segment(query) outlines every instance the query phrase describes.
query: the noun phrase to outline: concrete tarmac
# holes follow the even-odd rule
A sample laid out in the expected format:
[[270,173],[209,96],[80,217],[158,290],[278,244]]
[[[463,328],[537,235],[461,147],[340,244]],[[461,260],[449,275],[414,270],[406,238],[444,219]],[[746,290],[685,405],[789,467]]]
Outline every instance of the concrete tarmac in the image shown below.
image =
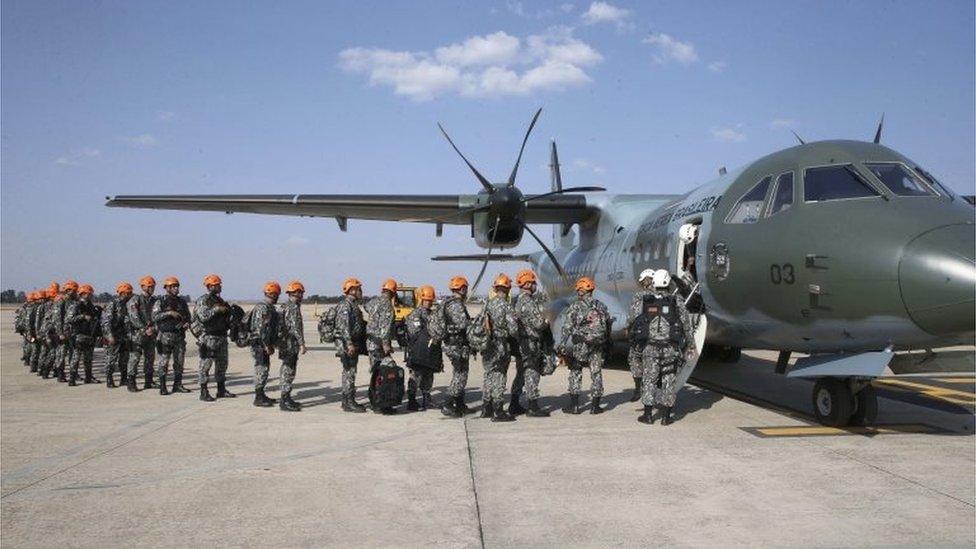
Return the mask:
[[[882,392],[878,422],[888,429],[820,432],[809,420],[811,383],[771,375],[774,357],[766,353],[744,355],[739,365],[705,364],[694,376],[703,387],[688,386],[679,394],[678,422],[668,427],[637,424],[639,406],[627,401],[633,385],[628,370],[605,370],[607,413],[572,416],[556,410],[566,402],[566,370],[544,378],[542,389],[551,418],[525,418],[504,425],[476,418],[448,419],[435,410],[389,416],[340,412],[339,365],[333,351],[317,344],[300,360],[295,395],[306,407],[299,413],[252,407],[252,364],[247,350],[231,347],[230,388],[240,396],[208,404],[197,400],[197,393],[160,397],[156,391],[128,392],[99,385],[69,386],[32,375],[20,364],[20,341],[12,330],[12,310],[0,313],[0,542],[5,547],[176,547],[269,545],[276,547],[400,547],[905,546],[973,546],[976,542],[976,449],[971,405],[974,377],[913,378],[913,383],[950,392],[893,385]],[[470,377],[469,405],[479,400],[483,370],[476,359]],[[197,348],[190,342],[187,363],[191,389],[196,389]],[[435,397],[439,402],[450,376],[446,371],[435,378]],[[358,379],[363,401],[367,376],[363,358]],[[309,308],[306,338],[317,342]],[[100,350],[96,352],[96,376],[103,381]],[[277,396],[277,379],[271,380],[271,396]]]

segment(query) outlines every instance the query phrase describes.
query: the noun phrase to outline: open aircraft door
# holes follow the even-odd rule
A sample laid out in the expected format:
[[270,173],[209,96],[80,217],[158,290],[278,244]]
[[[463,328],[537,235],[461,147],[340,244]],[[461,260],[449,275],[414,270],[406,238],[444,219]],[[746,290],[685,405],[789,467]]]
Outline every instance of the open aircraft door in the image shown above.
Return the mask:
[[680,390],[692,374],[703,352],[708,320],[701,302],[697,277],[698,249],[698,239],[701,220],[699,219],[684,224],[679,228],[675,255],[676,267],[675,273],[687,287],[684,292],[679,292],[679,298],[684,299],[685,304],[689,311],[693,328],[693,338],[689,345],[694,352],[693,356],[686,360],[678,372],[676,379],[675,391]]

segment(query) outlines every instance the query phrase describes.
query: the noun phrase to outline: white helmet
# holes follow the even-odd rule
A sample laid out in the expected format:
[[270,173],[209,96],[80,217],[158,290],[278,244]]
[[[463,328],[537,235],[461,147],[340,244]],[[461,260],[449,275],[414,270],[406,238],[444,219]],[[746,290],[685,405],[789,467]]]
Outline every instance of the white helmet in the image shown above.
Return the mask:
[[695,240],[697,234],[698,226],[691,224],[685,224],[680,227],[679,232],[679,238],[683,243],[688,244]]
[[671,276],[668,270],[660,269],[653,272],[653,284],[654,288],[661,289],[665,289],[669,287],[671,280]]
[[653,269],[645,269],[640,273],[638,277],[638,281],[641,285],[645,285],[649,281],[653,280],[656,271]]

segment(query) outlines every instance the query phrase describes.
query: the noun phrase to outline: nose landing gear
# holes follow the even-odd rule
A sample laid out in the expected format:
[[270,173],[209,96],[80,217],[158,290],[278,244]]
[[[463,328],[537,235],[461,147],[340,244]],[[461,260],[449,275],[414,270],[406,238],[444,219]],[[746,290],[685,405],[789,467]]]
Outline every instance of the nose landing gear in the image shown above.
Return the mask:
[[876,419],[878,408],[876,391],[870,384],[870,379],[825,377],[817,380],[812,393],[813,408],[816,419],[822,424],[835,427],[842,427],[850,425],[864,425],[873,423]]

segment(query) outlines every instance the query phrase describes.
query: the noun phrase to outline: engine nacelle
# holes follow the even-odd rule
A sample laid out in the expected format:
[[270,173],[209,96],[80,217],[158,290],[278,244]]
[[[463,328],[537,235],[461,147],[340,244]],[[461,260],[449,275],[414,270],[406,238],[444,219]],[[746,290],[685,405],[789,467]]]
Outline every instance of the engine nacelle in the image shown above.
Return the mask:
[[522,225],[516,218],[499,218],[498,226],[494,235],[492,230],[495,225],[495,218],[488,212],[474,214],[472,220],[472,234],[478,246],[485,249],[492,247],[492,241],[494,249],[503,249],[515,247],[520,243],[524,230]]

